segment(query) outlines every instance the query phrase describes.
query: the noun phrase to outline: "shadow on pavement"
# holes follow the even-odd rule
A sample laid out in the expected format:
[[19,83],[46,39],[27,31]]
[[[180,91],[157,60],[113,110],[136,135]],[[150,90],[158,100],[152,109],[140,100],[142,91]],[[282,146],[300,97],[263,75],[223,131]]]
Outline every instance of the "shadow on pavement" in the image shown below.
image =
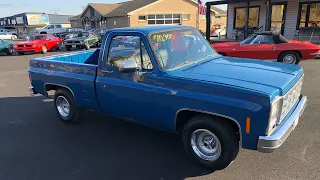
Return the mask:
[[202,169],[194,164],[186,155],[180,141],[180,137],[174,134],[169,134],[146,127],[112,118],[92,112],[85,112],[82,123],[75,125],[69,125],[62,122],[58,117],[53,107],[53,103],[51,99],[46,99],[40,95],[35,97],[22,97],[0,98],[0,140],[1,144],[0,149],[0,179],[60,179],[109,179],[129,179],[150,180],[157,179],[161,180],[174,179],[186,179],[184,178],[206,175],[213,172]]

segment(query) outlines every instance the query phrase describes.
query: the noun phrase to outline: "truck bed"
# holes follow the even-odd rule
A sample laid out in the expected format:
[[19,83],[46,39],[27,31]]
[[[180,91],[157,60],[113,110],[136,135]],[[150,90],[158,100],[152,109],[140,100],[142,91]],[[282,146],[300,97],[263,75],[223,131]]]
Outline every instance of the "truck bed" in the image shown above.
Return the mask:
[[95,50],[92,50],[70,53],[56,55],[31,59],[30,64],[29,73],[32,80],[32,86],[37,89],[37,93],[47,96],[47,92],[48,86],[54,86],[67,87],[76,98],[76,103],[79,107],[84,108],[89,108],[96,107],[92,110],[100,110],[96,99],[95,84],[96,72],[97,68],[98,58],[100,50],[99,49]]

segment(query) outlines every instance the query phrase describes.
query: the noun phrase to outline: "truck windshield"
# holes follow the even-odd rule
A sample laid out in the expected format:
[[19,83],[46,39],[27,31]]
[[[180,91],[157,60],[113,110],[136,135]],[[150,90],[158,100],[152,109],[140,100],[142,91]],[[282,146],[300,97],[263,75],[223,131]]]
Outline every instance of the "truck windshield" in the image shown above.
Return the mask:
[[163,31],[151,34],[149,38],[152,47],[155,53],[161,67],[165,70],[173,70],[191,64],[196,63],[200,61],[214,56],[218,56],[218,55],[200,33],[195,29],[181,29],[178,30]]

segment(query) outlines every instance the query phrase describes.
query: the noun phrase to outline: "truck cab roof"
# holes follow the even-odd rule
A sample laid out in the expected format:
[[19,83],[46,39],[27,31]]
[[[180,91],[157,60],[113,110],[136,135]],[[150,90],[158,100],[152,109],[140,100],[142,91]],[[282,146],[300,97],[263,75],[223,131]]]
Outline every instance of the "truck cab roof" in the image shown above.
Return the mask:
[[134,31],[141,32],[147,35],[153,32],[162,31],[167,31],[177,29],[185,29],[194,28],[190,26],[172,25],[168,25],[170,26],[147,26],[135,27],[117,28],[112,29],[108,31],[107,32],[124,31]]

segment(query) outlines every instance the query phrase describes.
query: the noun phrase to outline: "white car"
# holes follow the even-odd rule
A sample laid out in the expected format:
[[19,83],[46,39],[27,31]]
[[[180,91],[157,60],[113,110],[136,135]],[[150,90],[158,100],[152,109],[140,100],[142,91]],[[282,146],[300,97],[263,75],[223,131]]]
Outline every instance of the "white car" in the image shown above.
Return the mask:
[[8,34],[0,32],[0,39],[11,40],[15,40],[19,38],[17,36],[12,34]]

